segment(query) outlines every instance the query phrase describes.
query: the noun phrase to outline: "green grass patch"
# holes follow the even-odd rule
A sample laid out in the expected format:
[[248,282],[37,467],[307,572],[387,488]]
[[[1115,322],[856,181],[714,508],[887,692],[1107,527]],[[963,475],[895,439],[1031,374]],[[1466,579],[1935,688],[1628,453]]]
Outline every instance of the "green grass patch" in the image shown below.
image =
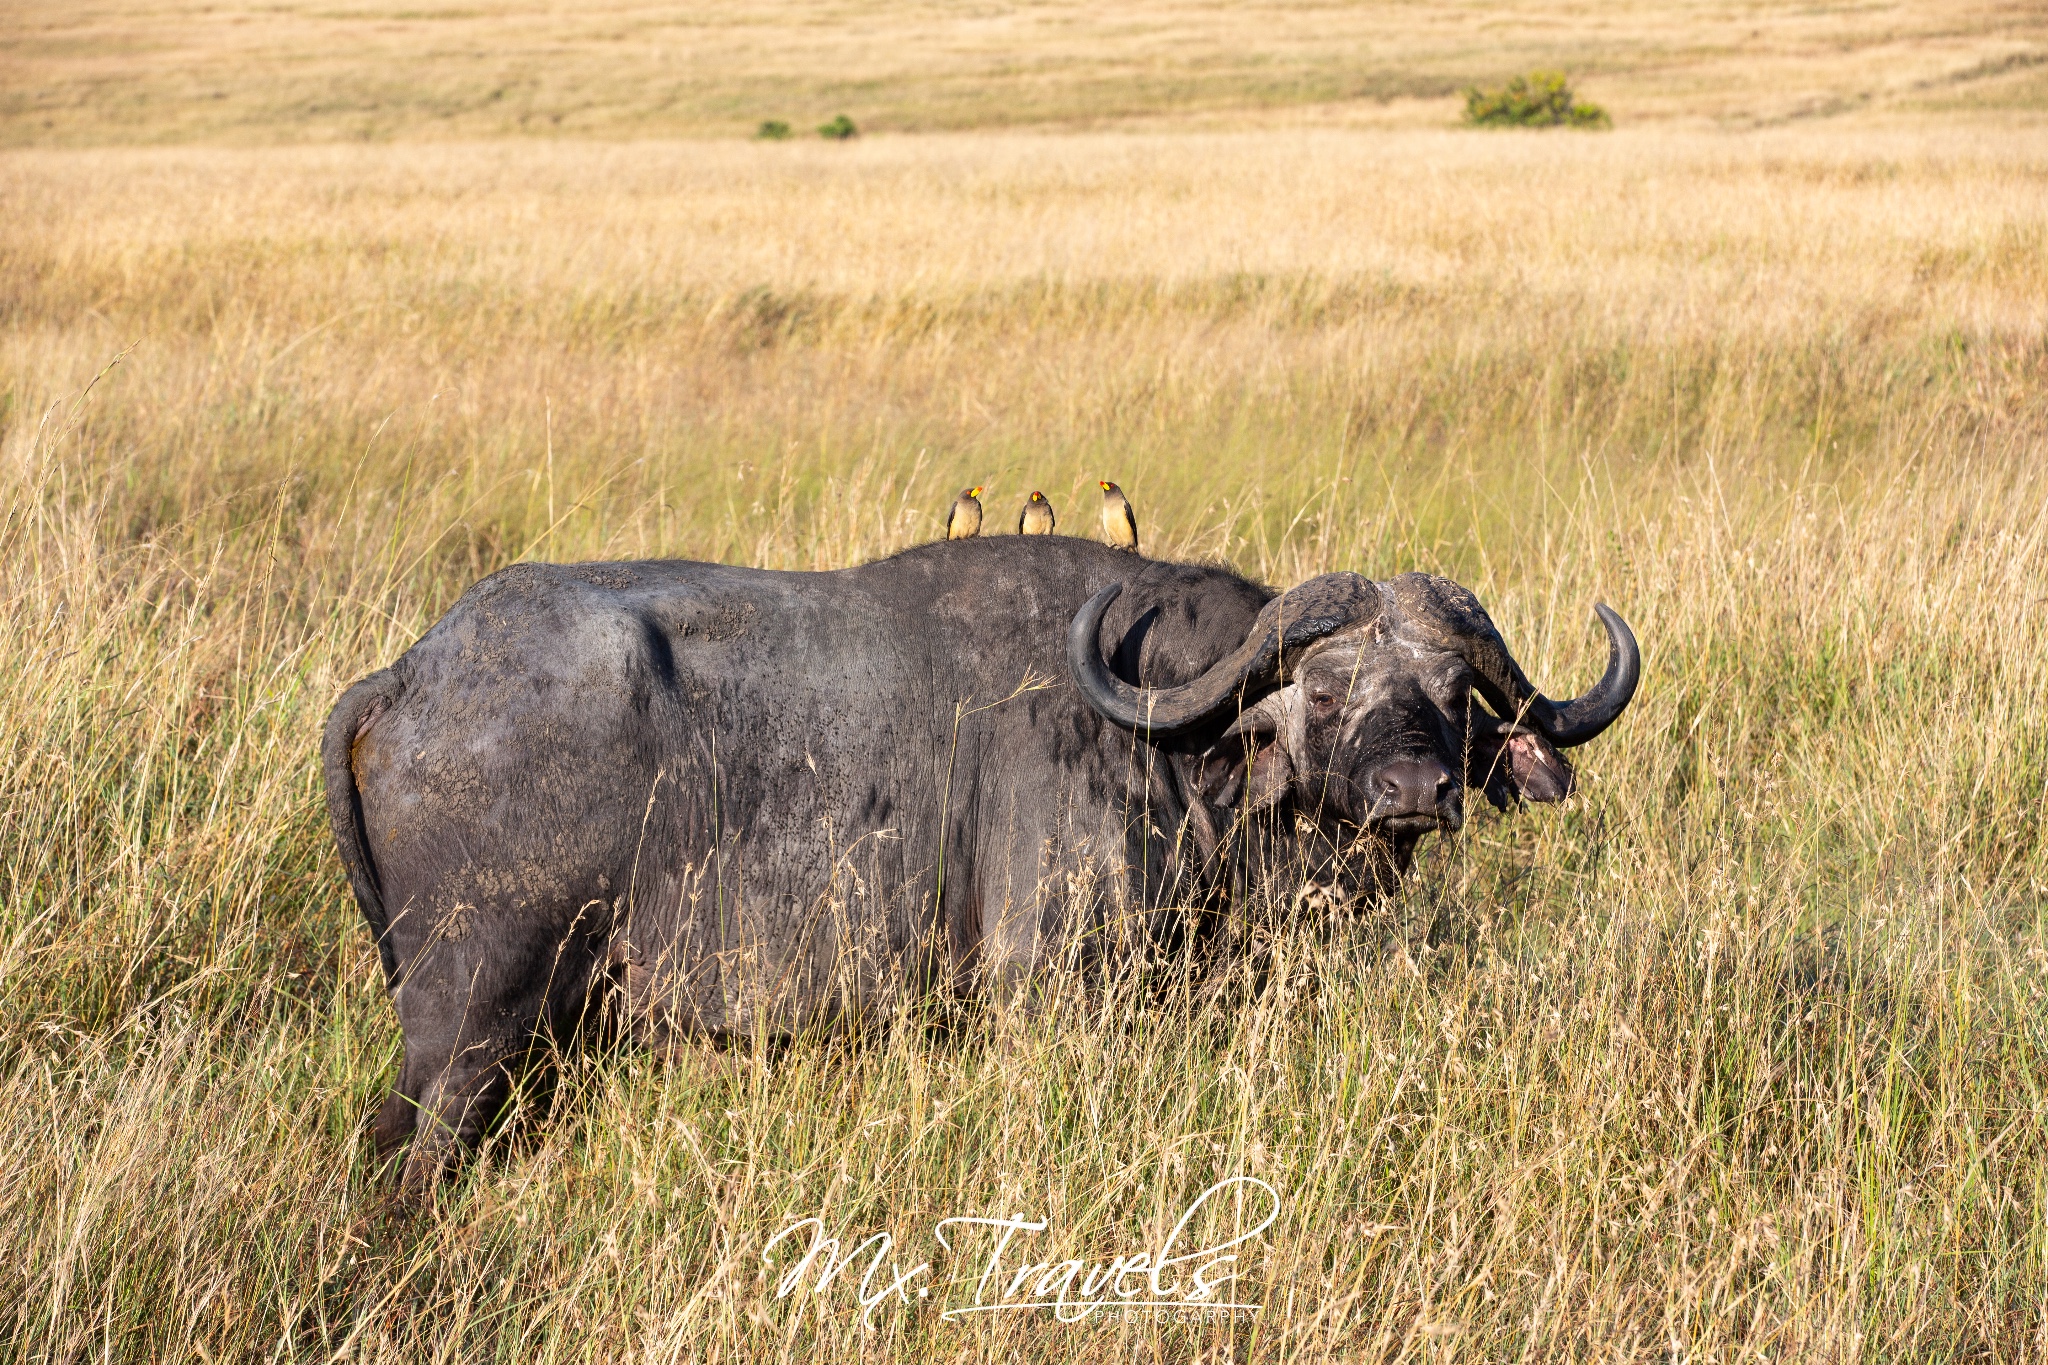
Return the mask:
[[1475,87],[1465,90],[1464,121],[1475,126],[1610,128],[1613,120],[1601,106],[1576,99],[1565,74],[1554,71],[1539,71],[1514,77],[1498,90],[1483,90]]

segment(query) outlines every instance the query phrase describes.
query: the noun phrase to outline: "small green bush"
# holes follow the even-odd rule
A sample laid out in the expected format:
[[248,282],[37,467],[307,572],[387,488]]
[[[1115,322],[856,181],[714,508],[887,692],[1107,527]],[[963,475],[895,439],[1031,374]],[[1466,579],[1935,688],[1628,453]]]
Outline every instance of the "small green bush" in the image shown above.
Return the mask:
[[1564,73],[1540,71],[1512,78],[1504,88],[1486,92],[1475,87],[1466,89],[1465,121],[1474,125],[1507,126],[1567,126],[1585,128],[1610,128],[1612,120],[1601,106],[1576,101]]
[[756,137],[762,140],[788,140],[792,135],[791,124],[781,120],[764,120],[758,127]]
[[817,130],[821,137],[833,140],[847,140],[858,136],[858,129],[851,119],[843,113],[836,116],[828,122],[819,126]]

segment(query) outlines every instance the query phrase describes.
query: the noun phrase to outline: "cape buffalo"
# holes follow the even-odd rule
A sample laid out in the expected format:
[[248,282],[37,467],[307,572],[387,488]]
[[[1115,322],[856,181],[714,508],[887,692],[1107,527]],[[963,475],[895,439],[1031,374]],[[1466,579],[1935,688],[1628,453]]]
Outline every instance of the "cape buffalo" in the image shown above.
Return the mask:
[[375,1124],[384,1151],[412,1136],[403,1182],[423,1186],[474,1142],[538,1035],[573,1036],[602,984],[641,1037],[776,1035],[852,1019],[898,991],[1001,992],[1055,961],[1108,965],[1177,937],[1258,878],[1305,876],[1304,838],[1369,850],[1328,875],[1383,889],[1401,874],[1423,832],[1460,828],[1466,785],[1499,803],[1561,800],[1573,779],[1558,750],[1590,740],[1622,713],[1637,685],[1637,643],[1617,614],[1596,605],[1611,644],[1606,674],[1586,696],[1555,704],[1532,687],[1473,595],[1439,576],[1327,574],[1279,595],[1220,567],[1153,561],[1079,538],[1006,536],[934,543],[840,572],[776,572],[684,561],[512,566],[481,581],[393,665],[350,687],[333,709],[322,749],[331,820],[353,889],[377,944],[404,1035],[404,1064]]

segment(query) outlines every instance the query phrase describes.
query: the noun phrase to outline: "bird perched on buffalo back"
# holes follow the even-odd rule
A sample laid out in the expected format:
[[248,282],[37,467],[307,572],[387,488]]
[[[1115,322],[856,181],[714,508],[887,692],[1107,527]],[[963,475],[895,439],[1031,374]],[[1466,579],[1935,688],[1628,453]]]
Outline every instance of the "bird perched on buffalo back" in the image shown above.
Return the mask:
[[984,488],[978,486],[962,491],[952,505],[947,526],[947,539],[954,540],[976,537],[981,530],[983,510],[978,498]]
[[1055,524],[1054,512],[1051,505],[1042,492],[1033,491],[1021,512],[1018,527],[1019,534],[1052,534]]
[[1134,552],[1138,550],[1137,526],[1134,512],[1127,498],[1116,483],[1102,480],[1100,484],[1104,494],[1102,516],[1105,540],[1113,547]]

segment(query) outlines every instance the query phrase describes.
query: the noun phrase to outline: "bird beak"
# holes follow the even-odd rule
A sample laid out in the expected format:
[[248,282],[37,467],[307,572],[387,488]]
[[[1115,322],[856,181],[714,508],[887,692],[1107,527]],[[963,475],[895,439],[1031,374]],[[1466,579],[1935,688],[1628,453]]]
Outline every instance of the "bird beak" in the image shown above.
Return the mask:
[[1102,481],[1099,485],[1103,491],[1108,492],[1112,485],[1106,481]]
[[982,487],[977,486],[969,490],[969,497],[978,497],[984,491]]

